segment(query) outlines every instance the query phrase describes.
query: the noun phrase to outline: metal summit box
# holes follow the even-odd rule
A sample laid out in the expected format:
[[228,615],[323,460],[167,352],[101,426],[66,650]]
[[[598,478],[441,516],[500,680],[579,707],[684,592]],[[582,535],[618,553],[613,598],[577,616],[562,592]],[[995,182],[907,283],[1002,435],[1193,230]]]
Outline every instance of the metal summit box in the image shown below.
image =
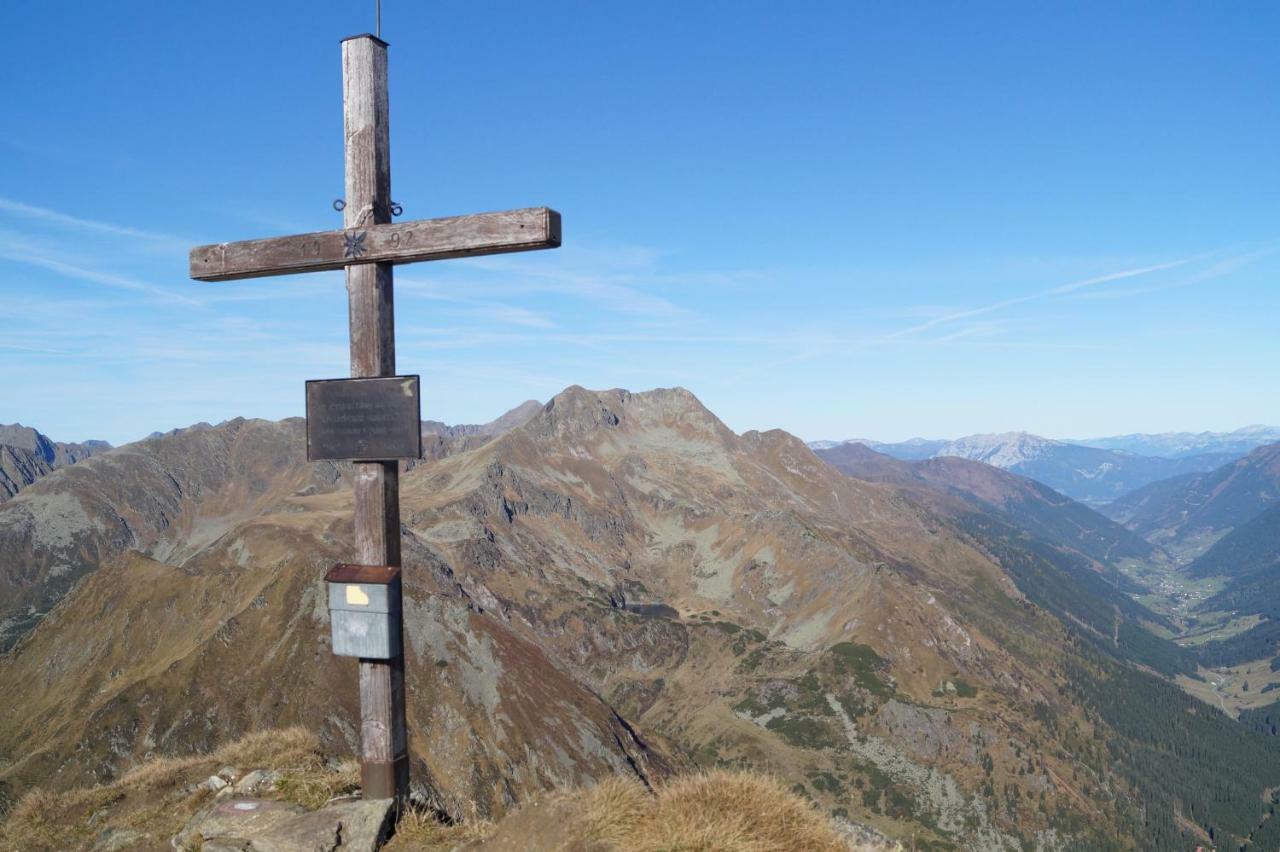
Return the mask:
[[402,653],[401,599],[401,571],[399,567],[337,564],[324,575],[328,588],[331,625],[332,651],[335,655],[381,660],[398,658]]

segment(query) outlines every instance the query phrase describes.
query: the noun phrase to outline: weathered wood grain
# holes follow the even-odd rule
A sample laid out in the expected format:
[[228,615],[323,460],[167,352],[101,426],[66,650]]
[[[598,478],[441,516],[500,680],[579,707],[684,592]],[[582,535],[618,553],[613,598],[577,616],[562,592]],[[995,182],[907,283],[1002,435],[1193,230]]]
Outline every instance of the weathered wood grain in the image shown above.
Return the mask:
[[[363,794],[364,798],[407,798],[409,787],[409,762],[405,725],[393,723],[389,729],[386,722],[405,718],[404,657],[387,661],[359,660],[359,688],[362,711],[360,757]],[[370,713],[363,710],[369,707],[385,708],[387,713]]]
[[[390,221],[390,168],[386,44],[370,35],[343,41],[343,61],[346,207],[344,213],[345,234],[369,234]],[[403,666],[403,656],[389,661],[360,660],[361,750],[362,780],[366,798],[408,798],[408,763]],[[353,378],[395,375],[395,356],[392,265],[386,261],[347,266],[351,371]],[[354,463],[354,533],[357,561],[366,565],[399,567],[401,562],[398,462]],[[390,629],[403,631],[399,618]]]
[[[560,247],[561,221],[558,212],[542,207],[392,224],[386,43],[367,33],[342,42],[345,176],[344,229],[302,235],[201,246],[190,251],[190,277],[203,281],[221,281],[345,268],[349,301],[351,374],[358,378],[396,375],[392,264]],[[404,658],[385,661],[360,659],[361,749],[362,778],[365,798],[408,798],[409,768],[405,706]],[[362,462],[354,463],[356,561],[366,566],[400,566],[401,556],[397,463]]]
[[[199,246],[190,251],[190,274],[193,279],[211,282],[340,269],[348,266],[382,263],[409,263],[472,256],[556,248],[561,244],[560,214],[548,208],[531,208],[389,224],[377,223],[371,203],[359,204],[349,185],[345,213],[347,229],[263,239]],[[358,134],[355,140],[363,142],[366,136]]]

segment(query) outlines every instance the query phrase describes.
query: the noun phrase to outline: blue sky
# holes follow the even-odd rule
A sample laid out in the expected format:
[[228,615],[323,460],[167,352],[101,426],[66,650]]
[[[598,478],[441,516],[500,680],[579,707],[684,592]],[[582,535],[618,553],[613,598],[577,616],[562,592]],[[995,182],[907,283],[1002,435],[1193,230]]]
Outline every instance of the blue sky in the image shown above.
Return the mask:
[[[481,422],[528,398],[546,399],[564,387],[689,387],[735,430],[782,427],[807,439],[861,436],[885,439],[1021,429],[1058,437],[1280,423],[1280,230],[1279,5],[1264,3],[945,4],[720,2],[436,3],[384,0],[383,35],[391,44],[393,195],[410,219],[545,204],[564,214],[565,247],[555,251],[397,268],[398,368],[423,375],[425,418]],[[342,192],[339,38],[371,29],[373,0],[180,3],[15,3],[5,14],[8,57],[0,104],[0,299],[8,310],[0,340],[1,422],[23,421],[60,440],[132,440],[155,430],[243,415],[276,418],[302,413],[304,380],[347,374],[346,296],[338,273],[209,285],[187,280],[186,252],[194,244],[340,227],[330,202]]]

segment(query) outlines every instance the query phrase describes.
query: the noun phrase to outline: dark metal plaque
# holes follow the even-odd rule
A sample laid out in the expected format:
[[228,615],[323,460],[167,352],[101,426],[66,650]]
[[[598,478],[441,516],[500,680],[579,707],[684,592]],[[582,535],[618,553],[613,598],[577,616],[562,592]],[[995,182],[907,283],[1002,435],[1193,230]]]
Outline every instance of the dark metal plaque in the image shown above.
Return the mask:
[[420,384],[418,375],[388,377],[306,381],[307,460],[385,461],[421,458]]

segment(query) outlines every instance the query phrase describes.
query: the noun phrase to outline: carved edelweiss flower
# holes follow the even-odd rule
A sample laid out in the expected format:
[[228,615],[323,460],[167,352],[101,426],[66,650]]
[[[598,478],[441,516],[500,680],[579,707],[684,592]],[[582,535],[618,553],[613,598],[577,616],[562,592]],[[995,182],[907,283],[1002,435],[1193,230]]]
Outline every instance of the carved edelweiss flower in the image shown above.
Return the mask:
[[366,231],[349,231],[344,234],[345,241],[344,248],[344,257],[349,258],[359,258],[365,253],[367,249],[365,245]]

